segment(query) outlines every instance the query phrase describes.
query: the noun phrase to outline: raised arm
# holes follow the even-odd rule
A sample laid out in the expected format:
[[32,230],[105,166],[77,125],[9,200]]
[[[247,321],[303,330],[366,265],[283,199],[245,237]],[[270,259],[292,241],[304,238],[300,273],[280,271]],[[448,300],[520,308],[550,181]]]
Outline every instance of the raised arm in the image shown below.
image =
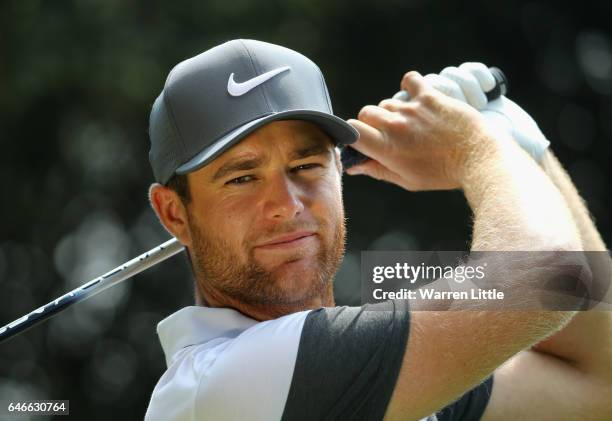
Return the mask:
[[[465,104],[442,95],[427,86],[420,75],[412,72],[403,77],[402,86],[413,98],[412,102],[389,101],[383,107],[365,106],[358,119],[349,121],[360,131],[360,139],[354,147],[374,159],[348,171],[352,174],[360,173],[391,182],[411,191],[462,188],[474,213],[473,248],[483,250],[580,250],[580,241],[570,214],[561,196],[540,168],[515,143],[494,138],[485,125],[480,114]],[[513,355],[564,326],[574,313],[537,311],[523,312],[469,311],[471,312],[412,312],[410,335],[395,390],[387,410],[386,419],[419,419],[438,410],[480,382],[497,367]],[[511,280],[520,288],[522,282],[532,282],[535,276],[527,271],[527,276]],[[538,262],[535,267],[560,262]],[[503,274],[512,277],[513,272]]]
[[487,67],[480,63],[465,63],[458,67],[450,67],[442,71],[440,75],[425,76],[437,89],[480,110],[488,121],[495,129],[506,133],[536,160],[562,195],[577,227],[593,279],[589,290],[592,301],[585,307],[593,310],[579,312],[568,325],[550,337],[512,358],[495,372],[495,387],[483,419],[510,420],[527,418],[542,419],[612,419],[612,405],[609,401],[612,389],[612,264],[606,247],[589,214],[586,204],[577,191],[570,178],[548,146],[548,142],[535,121],[519,106],[505,97],[487,104],[477,100],[491,86],[492,75]]
[[550,337],[538,343],[530,350],[522,352],[498,369],[495,374],[496,384],[489,406],[484,415],[483,420],[512,420],[528,417],[532,418],[601,420],[612,418],[612,342],[612,292],[610,288],[612,281],[612,265],[604,243],[589,215],[586,205],[558,160],[551,151],[546,151],[541,162],[541,166],[563,196],[579,230],[582,243],[587,255],[595,289],[595,297],[602,301],[591,310],[579,312],[564,328]]
[[595,311],[579,312],[570,324],[556,335],[536,345],[534,349],[562,358],[567,361],[586,371],[590,371],[605,378],[612,384],[612,310],[612,264],[606,246],[589,214],[586,204],[579,194],[568,175],[552,152],[548,150],[542,159],[541,166],[562,194],[572,214],[580,235],[584,250],[592,252],[587,254],[593,279],[594,298],[601,303],[593,303]]

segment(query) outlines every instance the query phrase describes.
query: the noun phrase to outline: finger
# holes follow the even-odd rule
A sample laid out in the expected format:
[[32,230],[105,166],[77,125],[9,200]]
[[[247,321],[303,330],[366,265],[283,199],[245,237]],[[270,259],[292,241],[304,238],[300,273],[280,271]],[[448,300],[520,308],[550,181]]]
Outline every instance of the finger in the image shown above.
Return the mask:
[[421,74],[415,71],[407,72],[402,79],[400,86],[401,90],[403,90],[407,92],[410,98],[415,98],[431,89],[427,84]]
[[468,102],[462,90],[458,84],[454,81],[448,78],[441,76],[437,74],[429,74],[424,77],[427,82],[435,89],[441,92],[446,95],[456,99],[465,103]]
[[380,107],[392,112],[396,112],[402,109],[402,106],[405,105],[403,101],[396,99],[384,99],[379,103],[379,107]]
[[482,63],[478,62],[467,62],[460,65],[459,68],[468,72],[472,74],[478,81],[480,85],[484,92],[488,92],[492,90],[496,86],[496,81],[493,75],[487,66]]
[[452,66],[444,69],[440,73],[440,75],[448,78],[456,82],[462,90],[469,104],[478,110],[484,109],[487,103],[487,99],[481,86],[477,79],[470,73]]
[[392,99],[394,99],[406,102],[410,100],[410,98],[407,92],[403,90],[399,91],[393,95]]
[[368,105],[363,107],[360,111],[358,115],[358,119],[365,123],[378,129],[382,129],[395,120],[397,116],[387,109],[372,105]]
[[353,126],[359,133],[359,137],[358,140],[350,145],[351,147],[365,155],[372,158],[377,159],[383,155],[386,148],[386,138],[383,132],[359,120],[350,119],[346,121]]
[[398,174],[390,170],[384,166],[379,162],[375,160],[370,160],[362,164],[347,169],[347,173],[350,175],[366,175],[378,180],[382,180],[390,182],[401,186],[403,180]]

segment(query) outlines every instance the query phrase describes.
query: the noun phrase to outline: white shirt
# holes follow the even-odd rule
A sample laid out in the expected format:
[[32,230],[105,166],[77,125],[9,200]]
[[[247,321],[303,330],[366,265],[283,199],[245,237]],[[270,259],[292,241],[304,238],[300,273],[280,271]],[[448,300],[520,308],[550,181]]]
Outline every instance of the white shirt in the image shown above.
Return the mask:
[[293,373],[302,327],[308,311],[291,314],[271,321],[259,322],[244,315],[233,309],[190,306],[182,309],[158,323],[157,331],[166,357],[167,369],[156,385],[145,417],[145,421],[238,420],[274,420],[281,419]]
[[[232,309],[189,306],[178,311],[159,323],[157,329],[166,358],[167,368],[154,389],[144,421],[190,421],[201,420],[230,421],[247,420],[251,421],[382,420],[395,386],[409,333],[409,313],[396,301],[359,307],[335,307],[304,311],[284,316],[274,320],[259,322]],[[487,404],[473,406],[477,412]]]

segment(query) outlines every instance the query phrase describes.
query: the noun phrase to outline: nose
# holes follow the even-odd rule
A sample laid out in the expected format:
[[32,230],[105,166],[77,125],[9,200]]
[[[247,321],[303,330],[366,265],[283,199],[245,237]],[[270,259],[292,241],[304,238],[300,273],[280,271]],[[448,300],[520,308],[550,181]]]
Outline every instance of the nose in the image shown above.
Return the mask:
[[304,206],[301,189],[287,174],[278,174],[269,183],[266,190],[266,197],[264,207],[264,211],[266,218],[278,221],[286,219],[287,220],[294,218],[304,211]]

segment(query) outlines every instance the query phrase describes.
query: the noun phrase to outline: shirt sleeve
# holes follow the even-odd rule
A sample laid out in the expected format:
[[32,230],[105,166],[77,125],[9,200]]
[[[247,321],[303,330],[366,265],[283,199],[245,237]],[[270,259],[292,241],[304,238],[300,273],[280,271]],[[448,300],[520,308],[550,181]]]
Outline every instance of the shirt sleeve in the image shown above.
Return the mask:
[[307,316],[303,327],[291,384],[282,419],[286,421],[347,419],[354,420],[382,420],[394,389],[401,365],[409,333],[409,312],[405,301],[390,301],[383,303],[366,305],[362,307],[347,307],[323,308],[312,312]]
[[489,401],[492,392],[493,382],[493,374],[482,383],[466,393],[456,401],[436,413],[435,418],[438,421],[476,421],[480,420]]

